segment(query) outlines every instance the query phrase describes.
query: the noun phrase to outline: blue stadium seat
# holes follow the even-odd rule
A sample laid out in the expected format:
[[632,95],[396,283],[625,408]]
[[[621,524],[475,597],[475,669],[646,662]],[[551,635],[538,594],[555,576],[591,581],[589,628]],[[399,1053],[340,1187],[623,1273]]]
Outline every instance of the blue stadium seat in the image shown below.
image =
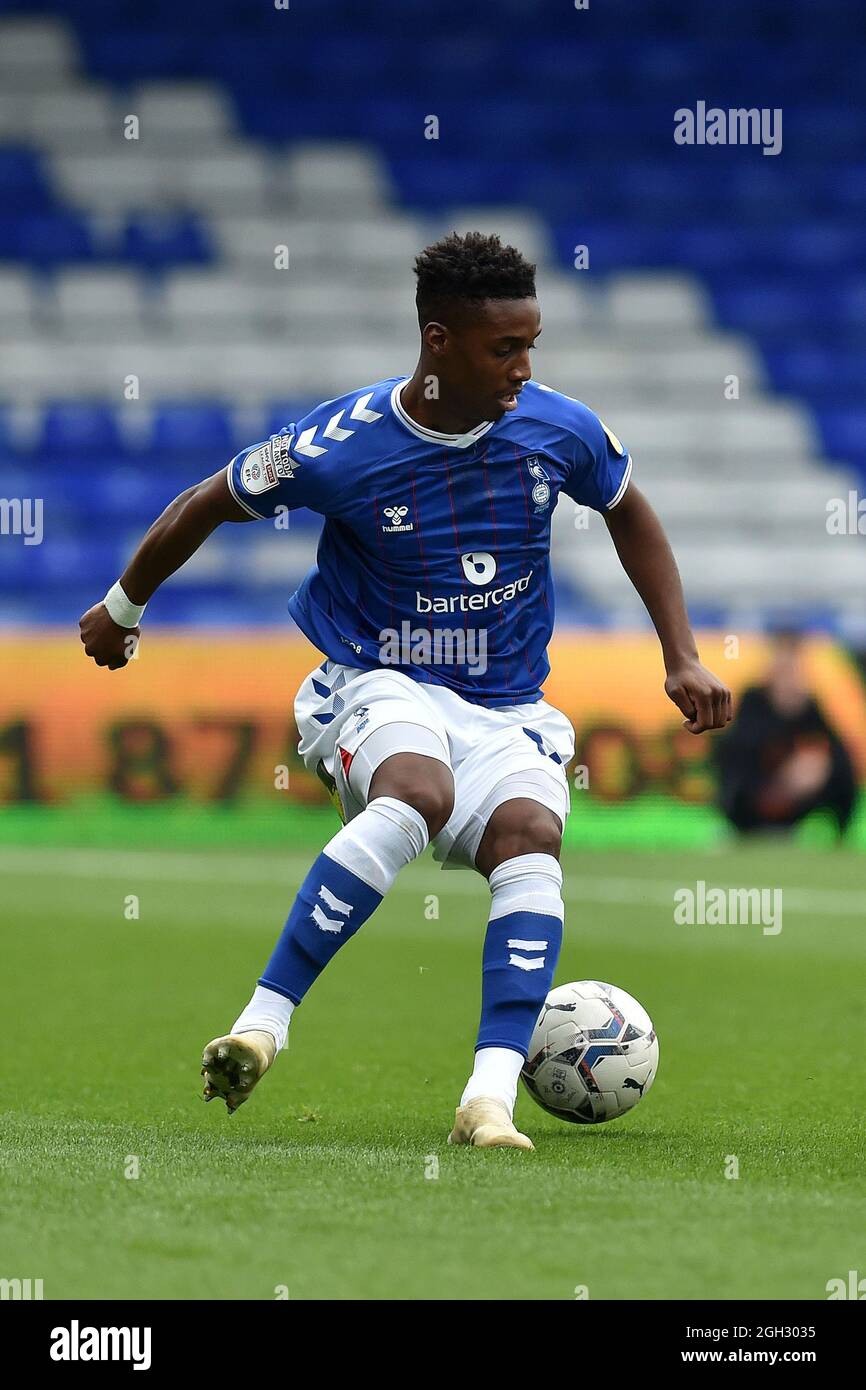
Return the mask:
[[41,167],[39,157],[30,150],[0,145],[0,204],[8,213],[14,209],[18,215],[51,211],[53,199]]
[[589,216],[585,221],[554,225],[551,230],[556,252],[565,266],[572,266],[574,262],[574,246],[585,245],[590,248],[590,264],[593,269],[605,271],[631,267],[668,265],[671,258],[671,236],[665,228],[614,221],[600,222]]
[[86,65],[92,76],[120,83],[131,83],[158,78],[184,78],[198,74],[201,66],[197,37],[193,30],[160,30],[148,25],[139,27],[97,29],[82,28],[80,35]]
[[214,252],[207,229],[200,221],[188,216],[142,216],[132,219],[125,225],[120,246],[120,253],[124,260],[149,268],[160,269],[173,265],[206,263],[214,258]]
[[70,454],[92,457],[96,463],[100,456],[116,455],[122,448],[115,411],[106,405],[83,402],[60,402],[48,406],[43,414],[39,453],[45,464],[63,468]]
[[852,458],[861,469],[866,469],[866,408],[861,404],[841,408],[818,409],[817,415],[828,454],[833,458]]
[[92,261],[97,253],[88,217],[66,211],[57,211],[24,216],[17,221],[17,235],[14,239],[14,249],[7,249],[13,241],[13,235],[7,224],[12,219],[0,218],[0,254],[18,257],[31,261],[37,269],[71,262]]
[[828,313],[828,305],[819,292],[801,285],[786,283],[768,283],[746,277],[737,286],[718,288],[715,295],[715,303],[722,322],[749,332],[768,334],[790,333],[806,328],[818,318]]
[[795,347],[773,346],[766,350],[765,358],[772,382],[777,390],[813,398],[818,403],[854,405],[863,398],[863,384],[866,380],[866,352],[841,348],[836,343],[810,342],[798,342]]
[[198,455],[202,453],[217,454],[228,460],[232,453],[233,428],[230,414],[221,404],[163,404],[156,412],[151,442],[152,449],[160,453]]

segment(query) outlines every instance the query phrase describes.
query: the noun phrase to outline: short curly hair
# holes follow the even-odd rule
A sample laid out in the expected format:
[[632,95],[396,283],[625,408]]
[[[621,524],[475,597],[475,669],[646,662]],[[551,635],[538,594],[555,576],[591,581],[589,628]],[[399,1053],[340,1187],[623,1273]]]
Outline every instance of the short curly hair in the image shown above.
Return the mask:
[[420,328],[449,311],[488,299],[511,299],[534,298],[536,266],[526,260],[515,247],[502,244],[498,236],[475,231],[461,235],[454,231],[426,248],[416,257],[414,268],[417,279],[416,302]]

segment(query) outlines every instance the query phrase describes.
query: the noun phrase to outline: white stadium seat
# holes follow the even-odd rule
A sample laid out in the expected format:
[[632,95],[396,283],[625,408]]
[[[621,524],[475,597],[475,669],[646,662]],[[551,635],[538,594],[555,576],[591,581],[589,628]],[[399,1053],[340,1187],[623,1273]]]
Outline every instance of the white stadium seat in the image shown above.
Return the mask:
[[27,136],[32,143],[46,145],[51,151],[70,145],[79,152],[89,145],[103,146],[111,140],[121,141],[123,133],[121,112],[109,91],[94,84],[77,84],[47,92],[39,92],[23,104],[28,116]]
[[378,208],[390,199],[392,193],[382,160],[369,147],[319,142],[301,142],[293,147],[281,162],[276,172],[276,192],[288,198],[298,211],[308,210],[317,215]]
[[149,82],[132,89],[125,98],[125,111],[139,117],[141,143],[158,142],[169,148],[189,142],[199,147],[212,142],[224,142],[231,137],[234,127],[234,113],[227,97],[216,85],[205,83]]
[[212,233],[217,246],[230,265],[230,273],[261,274],[269,277],[274,271],[276,247],[288,246],[289,271],[298,266],[307,268],[315,264],[321,252],[322,234],[321,226],[313,220],[298,221],[289,215],[256,213],[250,209],[245,214],[221,216],[212,220]]
[[53,18],[43,19],[8,18],[0,20],[0,89],[5,91],[18,90],[34,92],[41,89],[52,90],[75,70],[78,60],[77,42],[64,22]]
[[268,198],[272,177],[270,156],[257,150],[239,149],[232,144],[216,153],[162,162],[166,170],[166,184],[173,202],[196,211],[208,213],[222,209],[242,211],[250,207],[264,206]]
[[377,280],[392,281],[398,279],[412,291],[412,265],[422,243],[417,222],[408,216],[382,214],[377,217],[344,219],[329,225],[322,240],[327,263],[337,269],[352,267],[358,274],[375,276]]
[[365,277],[372,283],[399,282],[408,287],[411,301],[411,268],[424,234],[412,218],[382,215],[376,218],[341,218],[339,222],[324,224],[313,219],[270,214],[256,217],[224,217],[213,222],[215,239],[227,258],[268,275],[273,271],[276,246],[287,246],[289,251],[289,270],[298,269],[307,277],[319,273],[325,286],[333,275]]
[[359,337],[365,333],[390,338],[411,329],[414,335],[417,331],[414,307],[404,288],[397,286],[380,291],[358,280],[337,282],[326,288],[319,283],[309,283],[298,276],[277,274],[271,296],[271,314],[284,332],[326,337],[332,343],[336,336],[349,333]]
[[608,282],[606,298],[606,313],[611,324],[618,327],[639,329],[658,328],[680,331],[696,328],[711,322],[711,315],[706,291],[690,276],[630,273],[612,276]]
[[179,336],[191,338],[204,334],[212,341],[215,334],[225,335],[227,347],[236,335],[251,337],[262,327],[270,294],[263,285],[241,281],[237,276],[208,269],[175,272],[165,277],[159,302],[159,311],[163,326]]
[[53,305],[58,329],[69,339],[81,340],[96,337],[101,340],[107,337],[128,337],[143,331],[143,303],[140,279],[134,270],[88,269],[65,270],[55,277],[53,288]]
[[90,145],[87,153],[57,152],[49,163],[59,195],[66,201],[78,207],[97,213],[110,212],[119,214],[139,210],[151,210],[167,201],[166,166],[158,156],[144,153],[135,141],[123,141],[122,137],[100,146]]
[[10,90],[0,90],[0,140],[10,142],[30,139],[30,109],[33,94],[14,92]]
[[61,151],[50,162],[61,195],[72,203],[98,211],[138,211],[156,208],[182,208],[205,215],[214,210],[242,212],[246,207],[262,205],[267,196],[270,179],[268,156],[257,152],[246,153],[231,145],[217,154],[155,153],[145,142],[125,141],[119,129],[116,137],[100,147],[91,145],[86,154]]
[[18,341],[35,331],[36,312],[39,302],[34,282],[28,272],[14,269],[1,269],[0,274],[0,338]]
[[111,137],[120,134],[119,116],[109,92],[96,84],[60,80],[48,90],[0,91],[0,140],[28,143],[51,152],[69,144],[80,154],[89,144],[103,146]]

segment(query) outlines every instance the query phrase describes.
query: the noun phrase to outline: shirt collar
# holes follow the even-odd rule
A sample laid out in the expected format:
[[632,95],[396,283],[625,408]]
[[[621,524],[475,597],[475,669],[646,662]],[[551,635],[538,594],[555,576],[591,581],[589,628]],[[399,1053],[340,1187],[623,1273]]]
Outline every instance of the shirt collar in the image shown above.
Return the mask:
[[391,393],[391,402],[392,408],[399,421],[417,437],[431,443],[457,448],[468,448],[489,431],[494,425],[495,421],[485,421],[467,432],[460,434],[443,433],[421,426],[408,415],[401,402],[401,393],[410,378],[406,378],[397,382]]

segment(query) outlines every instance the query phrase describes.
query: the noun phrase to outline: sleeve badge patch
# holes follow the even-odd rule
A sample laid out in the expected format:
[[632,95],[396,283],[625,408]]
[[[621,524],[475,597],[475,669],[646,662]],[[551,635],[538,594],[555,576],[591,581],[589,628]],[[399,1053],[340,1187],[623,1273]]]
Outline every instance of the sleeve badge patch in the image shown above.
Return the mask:
[[289,449],[294,437],[293,435],[276,435],[271,438],[270,444],[273,463],[276,473],[279,478],[289,479],[293,478],[298,464],[291,456]]
[[240,480],[242,485],[249,494],[256,495],[277,486],[279,479],[272,457],[270,444],[264,444],[249,453],[242,464],[240,471]]

